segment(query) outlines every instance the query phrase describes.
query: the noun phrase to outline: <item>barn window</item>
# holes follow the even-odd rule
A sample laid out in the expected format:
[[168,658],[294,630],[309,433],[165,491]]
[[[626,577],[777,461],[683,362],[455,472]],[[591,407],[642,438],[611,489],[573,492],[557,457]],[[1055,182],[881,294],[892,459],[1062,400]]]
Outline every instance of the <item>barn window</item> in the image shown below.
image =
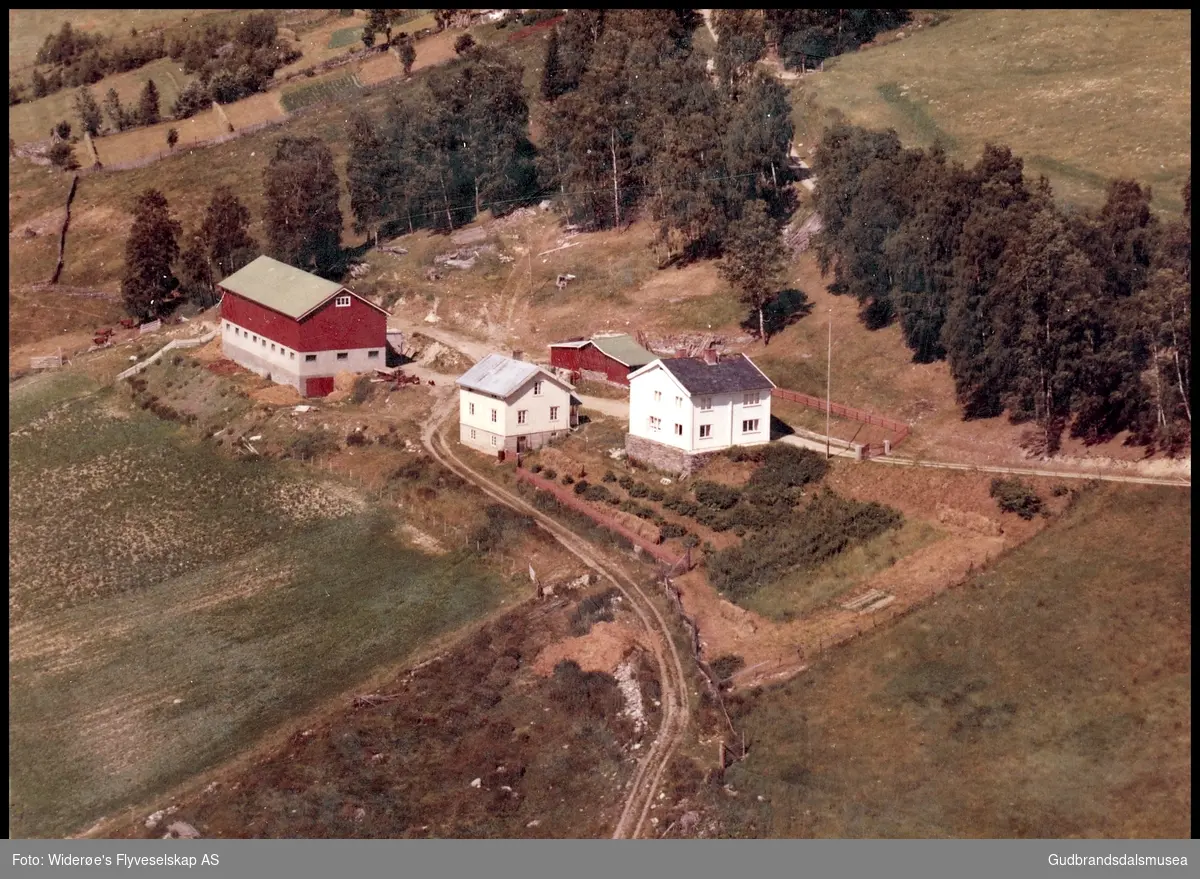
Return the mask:
[[710,411],[712,408],[712,397],[701,397],[699,407],[701,411]]
[[491,422],[496,423],[498,419],[497,416],[497,409],[491,409],[491,414],[490,418]]
[[550,409],[550,421],[553,422],[558,420],[559,406],[551,406]]
[[760,394],[757,390],[753,392],[749,392],[744,395],[744,406],[752,406],[760,404]]
[[751,419],[742,421],[742,433],[748,433],[757,432],[759,428],[759,419]]
[[235,327],[234,330],[235,336],[240,336],[240,329]]
[[543,381],[538,380],[534,384],[534,396],[542,396],[542,391]]
[[379,350],[371,350],[367,353],[368,358],[377,358],[379,354]]
[[336,307],[349,307],[351,304],[351,297],[347,295],[337,297],[337,298],[335,303]]
[[340,352],[336,354],[336,359],[340,361],[348,360],[348,352]]
[[683,436],[683,428],[682,424],[677,423],[673,426],[675,427],[675,436]]
[[267,341],[265,337],[261,340],[262,347],[266,347],[267,343]]
[[317,358],[315,354],[305,354],[305,362],[315,362]]
[[289,352],[290,359],[293,360],[295,359],[295,353],[296,352],[293,351]]
[[525,424],[527,420],[527,410],[518,410],[517,415],[517,424]]
[[274,343],[272,343],[270,347],[273,354],[276,350],[276,347]]
[[475,406],[474,402],[468,402],[468,414],[473,416],[475,413]]
[[712,436],[712,425],[701,425],[699,429],[699,435],[700,439],[710,439]]
[[257,335],[253,335],[252,340],[254,342],[258,342],[258,338]]

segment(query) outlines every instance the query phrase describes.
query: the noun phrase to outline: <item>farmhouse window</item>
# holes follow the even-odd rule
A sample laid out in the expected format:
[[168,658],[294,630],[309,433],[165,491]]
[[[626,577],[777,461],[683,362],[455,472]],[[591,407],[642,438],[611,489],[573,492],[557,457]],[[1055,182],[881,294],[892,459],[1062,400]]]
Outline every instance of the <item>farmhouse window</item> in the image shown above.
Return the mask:
[[348,352],[338,352],[336,355],[336,359],[340,361],[347,360],[348,358]]
[[558,420],[559,406],[551,406],[550,409],[550,421],[553,422]]
[[682,408],[682,397],[676,395],[675,402],[676,408]]
[[662,399],[662,395],[661,391],[656,390],[654,393],[654,402],[659,403]]
[[675,436],[683,436],[683,425],[678,423],[674,424],[675,430]]
[[542,391],[543,381],[538,380],[534,384],[534,396],[542,396]]
[[474,402],[468,402],[468,414],[473,416],[475,413],[475,406]]
[[367,353],[368,358],[377,358],[379,354],[379,350],[371,350]]
[[757,432],[759,428],[759,419],[751,419],[749,420],[743,420],[742,425],[742,433],[750,433]]
[[305,362],[315,362],[318,357],[314,354],[305,354]]
[[744,406],[752,406],[760,404],[760,393],[756,391],[754,392],[749,392],[744,395]]
[[336,307],[349,307],[351,304],[351,297],[347,295],[337,297],[337,298],[335,303]]
[[492,423],[496,423],[498,421],[497,414],[497,409],[493,408],[492,407],[491,412],[490,419]]
[[657,432],[661,430],[661,420],[659,417],[649,416],[648,423],[649,429],[652,431]]
[[517,424],[526,424],[527,410],[518,410],[517,415]]
[[699,429],[699,435],[700,439],[710,439],[712,435],[712,425],[701,425]]
[[712,408],[712,397],[701,397],[699,407],[701,411],[710,411]]

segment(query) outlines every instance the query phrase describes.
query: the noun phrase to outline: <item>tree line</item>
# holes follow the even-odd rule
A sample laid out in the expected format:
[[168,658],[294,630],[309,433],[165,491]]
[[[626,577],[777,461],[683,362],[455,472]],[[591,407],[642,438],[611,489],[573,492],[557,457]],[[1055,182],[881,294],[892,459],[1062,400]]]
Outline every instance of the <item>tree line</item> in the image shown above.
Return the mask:
[[897,322],[915,362],[948,361],[964,418],[994,417],[1006,412],[1013,421],[1033,424],[1032,443],[1047,454],[1057,449],[1064,431],[1090,442],[1106,441],[1127,430],[1136,443],[1176,449],[1190,437],[1190,177],[1183,191],[1184,215],[1161,221],[1151,210],[1151,190],[1132,180],[1112,180],[1103,205],[1096,209],[1069,209],[1056,204],[1047,179],[1026,180],[1022,160],[1004,146],[989,144],[970,168],[950,159],[941,147],[904,149],[894,131],[877,132],[841,123],[828,130],[816,152],[816,206],[826,226],[814,243],[823,270],[834,270],[833,291],[857,298],[865,326],[875,329]]

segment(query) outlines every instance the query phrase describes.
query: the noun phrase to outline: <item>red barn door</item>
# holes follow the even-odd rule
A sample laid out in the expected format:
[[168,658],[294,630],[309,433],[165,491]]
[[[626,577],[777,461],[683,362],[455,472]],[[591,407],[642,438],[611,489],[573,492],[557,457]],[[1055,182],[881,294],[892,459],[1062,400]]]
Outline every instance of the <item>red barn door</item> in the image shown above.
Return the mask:
[[306,379],[305,390],[305,396],[310,397],[322,397],[331,393],[334,389],[334,379],[331,375],[327,377],[312,377]]

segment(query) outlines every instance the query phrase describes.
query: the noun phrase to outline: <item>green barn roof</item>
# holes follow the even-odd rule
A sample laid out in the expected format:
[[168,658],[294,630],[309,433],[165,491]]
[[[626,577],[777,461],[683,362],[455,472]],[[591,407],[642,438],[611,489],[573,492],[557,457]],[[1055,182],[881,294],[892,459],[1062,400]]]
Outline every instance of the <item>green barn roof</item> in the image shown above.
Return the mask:
[[342,289],[343,285],[327,280],[264,255],[257,258],[246,266],[220,282],[220,287],[294,319],[298,319],[311,311]]
[[618,335],[592,337],[591,341],[600,351],[620,363],[633,369],[644,365],[658,359],[658,355],[652,353],[641,346],[628,333]]

